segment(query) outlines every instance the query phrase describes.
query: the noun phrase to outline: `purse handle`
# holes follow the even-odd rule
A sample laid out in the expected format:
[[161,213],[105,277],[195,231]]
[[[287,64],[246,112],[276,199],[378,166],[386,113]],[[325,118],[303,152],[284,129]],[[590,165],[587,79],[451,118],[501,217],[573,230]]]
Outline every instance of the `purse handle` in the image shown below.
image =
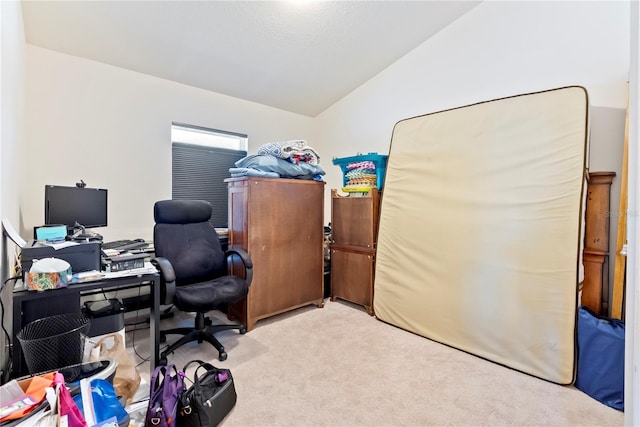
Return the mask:
[[195,359],[190,361],[184,366],[183,371],[186,375],[187,368],[193,364],[199,364],[195,371],[193,377],[193,383],[198,387],[200,380],[198,373],[199,369],[203,367],[208,371],[212,371],[217,372],[223,369],[218,368],[207,362],[200,360]]
[[161,365],[155,368],[150,379],[151,394],[152,393],[153,393],[159,385],[158,382],[158,377],[160,373],[166,374],[166,370],[169,369],[173,368],[173,365],[169,365],[165,366]]
[[178,390],[181,390],[183,386],[183,377],[180,373],[175,365],[171,364],[165,366],[160,366],[156,367],[154,371],[150,380],[150,397],[156,397],[160,390],[159,377],[162,372],[163,377],[162,386],[162,393],[163,401],[170,397],[171,391],[167,381],[165,381],[169,376],[170,378],[172,372],[175,372],[176,376],[178,380]]

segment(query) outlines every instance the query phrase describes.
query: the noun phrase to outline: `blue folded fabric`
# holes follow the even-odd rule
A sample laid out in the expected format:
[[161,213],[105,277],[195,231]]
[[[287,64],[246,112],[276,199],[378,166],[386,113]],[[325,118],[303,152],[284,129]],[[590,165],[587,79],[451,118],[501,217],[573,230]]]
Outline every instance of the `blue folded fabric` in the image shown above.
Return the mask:
[[231,177],[235,177],[252,176],[262,177],[279,178],[280,176],[278,173],[274,172],[261,171],[261,170],[249,168],[230,168],[229,171]]
[[[235,164],[236,168],[232,168],[228,171],[233,174],[239,174],[244,173],[249,176],[248,171],[242,169],[249,169],[263,173],[276,174],[282,178],[302,178],[322,180],[321,176],[325,175],[325,171],[318,165],[303,162],[295,164],[283,159],[269,155],[251,155],[239,160]],[[257,174],[253,176],[273,176],[271,175],[259,175]]]

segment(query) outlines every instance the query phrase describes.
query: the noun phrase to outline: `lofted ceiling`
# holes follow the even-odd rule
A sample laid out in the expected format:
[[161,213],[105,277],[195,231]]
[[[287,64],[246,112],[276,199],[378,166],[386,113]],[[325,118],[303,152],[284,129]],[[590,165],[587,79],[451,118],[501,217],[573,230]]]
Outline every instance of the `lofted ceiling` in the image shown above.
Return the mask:
[[312,117],[320,113],[477,5],[479,1],[144,1],[44,1],[22,0],[26,41],[30,44],[247,100]]

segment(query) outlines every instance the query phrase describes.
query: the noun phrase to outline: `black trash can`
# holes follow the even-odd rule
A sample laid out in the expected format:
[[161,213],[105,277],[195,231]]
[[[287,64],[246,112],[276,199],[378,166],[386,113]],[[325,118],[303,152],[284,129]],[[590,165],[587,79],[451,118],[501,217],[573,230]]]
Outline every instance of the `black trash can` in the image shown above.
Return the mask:
[[85,338],[90,325],[90,319],[83,315],[75,314],[64,314],[46,317],[29,323],[18,332],[17,336],[30,374],[36,374],[82,363],[84,344]]

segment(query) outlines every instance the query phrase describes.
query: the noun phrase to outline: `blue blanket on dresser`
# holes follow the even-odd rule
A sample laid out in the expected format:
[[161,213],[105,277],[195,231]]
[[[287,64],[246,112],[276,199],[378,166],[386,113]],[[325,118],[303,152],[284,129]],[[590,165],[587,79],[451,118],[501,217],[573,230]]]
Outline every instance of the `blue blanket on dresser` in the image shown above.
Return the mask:
[[302,162],[296,164],[281,158],[269,155],[250,155],[237,161],[234,168],[229,169],[231,177],[254,176],[305,179],[310,179],[322,181],[322,177],[326,172],[318,165],[314,165],[310,163]]

